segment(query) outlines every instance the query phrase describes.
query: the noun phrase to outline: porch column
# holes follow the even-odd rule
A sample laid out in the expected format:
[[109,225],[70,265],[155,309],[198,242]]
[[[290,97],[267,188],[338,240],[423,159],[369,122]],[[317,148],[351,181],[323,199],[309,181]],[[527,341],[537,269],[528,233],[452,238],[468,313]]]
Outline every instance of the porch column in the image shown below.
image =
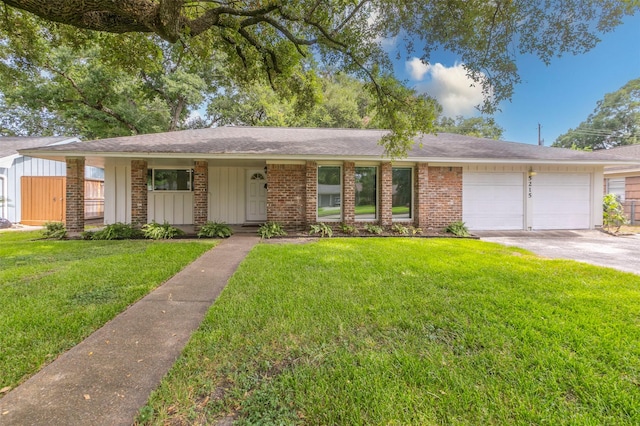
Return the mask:
[[146,160],[131,160],[131,223],[134,225],[142,225],[147,223],[148,219],[148,197],[147,182],[148,164]]
[[380,171],[381,169],[380,186],[381,190],[380,201],[380,224],[383,226],[392,226],[392,198],[393,194],[392,179],[392,166],[390,162],[381,163]]
[[207,222],[208,218],[208,161],[195,161],[194,168],[194,225],[197,230]]
[[305,214],[306,226],[317,222],[317,163],[312,161],[306,161],[306,191]]
[[67,231],[71,234],[75,234],[83,232],[85,223],[84,206],[84,185],[85,159],[83,158],[66,158],[66,204],[65,211],[66,215],[65,224]]
[[428,163],[418,163],[416,170],[417,175],[415,181],[415,189],[414,193],[415,199],[415,226],[421,228],[427,228],[429,215],[428,210],[429,206],[428,195]]
[[343,162],[343,200],[342,204],[343,216],[343,221],[348,224],[352,224],[355,223],[355,162]]

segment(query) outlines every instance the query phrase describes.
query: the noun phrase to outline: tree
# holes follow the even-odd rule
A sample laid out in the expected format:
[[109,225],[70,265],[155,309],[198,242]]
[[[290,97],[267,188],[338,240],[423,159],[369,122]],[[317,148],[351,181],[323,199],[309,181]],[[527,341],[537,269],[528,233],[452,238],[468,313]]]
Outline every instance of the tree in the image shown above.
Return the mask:
[[436,130],[440,132],[452,133],[499,140],[502,138],[504,129],[498,125],[492,117],[475,117],[465,118],[462,116],[458,116],[454,119],[449,117],[441,117],[436,124]]
[[[0,85],[2,92],[0,99],[0,133],[32,135],[73,134],[87,139],[175,130],[183,126],[190,113],[210,101],[207,94],[215,91],[224,74],[216,68],[216,62],[202,58],[196,49],[187,49],[181,44],[170,44],[156,36],[133,34],[125,37],[108,34],[62,31],[38,20],[25,18],[18,38],[0,30],[4,43],[0,43]],[[132,59],[122,60],[126,51],[145,49],[148,54]]]
[[606,94],[602,100],[598,101],[596,107],[586,120],[579,124],[576,129],[570,129],[565,133],[559,136],[553,144],[553,146],[569,148],[594,150],[611,148],[617,146],[640,143],[640,78],[629,81],[616,92]]
[[[312,56],[345,72],[367,80],[367,88],[376,101],[380,124],[394,130],[383,142],[392,155],[406,152],[415,133],[433,131],[433,103],[424,98],[407,95],[406,89],[392,77],[391,61],[380,45],[384,37],[404,36],[412,53],[414,46],[423,47],[422,58],[427,62],[433,49],[444,48],[459,56],[473,79],[482,86],[486,97],[483,109],[490,112],[503,99],[510,97],[514,85],[519,81],[515,58],[518,53],[533,53],[546,63],[557,54],[585,52],[598,42],[596,32],[608,31],[620,23],[623,15],[633,13],[640,5],[622,0],[593,1],[575,0],[551,0],[544,2],[513,0],[462,2],[375,0],[327,1],[305,0],[284,3],[278,0],[225,2],[170,0],[54,0],[43,2],[31,0],[2,0],[5,5],[32,13],[48,21],[71,25],[78,28],[121,34],[128,33],[155,34],[170,43],[188,45],[199,43],[220,56],[222,68],[233,70],[233,80],[248,82],[263,78],[275,89],[290,91],[288,80],[304,58]],[[25,14],[8,9],[0,23],[16,37],[20,35]],[[139,50],[126,61],[147,53]]]

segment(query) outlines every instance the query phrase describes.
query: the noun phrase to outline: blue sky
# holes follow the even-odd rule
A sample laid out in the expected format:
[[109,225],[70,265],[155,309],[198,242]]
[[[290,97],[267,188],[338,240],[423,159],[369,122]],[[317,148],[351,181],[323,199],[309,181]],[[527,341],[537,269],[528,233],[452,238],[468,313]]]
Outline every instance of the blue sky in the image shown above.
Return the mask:
[[[525,56],[518,58],[517,63],[522,81],[515,89],[511,101],[505,101],[500,105],[501,111],[494,116],[498,124],[505,129],[503,140],[527,143],[537,143],[539,122],[542,126],[541,135],[548,147],[558,136],[577,126],[595,109],[597,101],[603,98],[605,94],[616,91],[631,79],[640,78],[640,14],[628,18],[612,32],[600,35],[601,41],[595,48],[583,55],[569,55],[554,59],[548,67],[535,57]],[[418,91],[425,91],[436,97],[451,115],[475,115],[473,105],[478,104],[478,93],[470,87],[455,57],[447,53],[431,56],[431,68],[426,68],[416,60],[410,61],[403,60],[395,63],[396,76]]]

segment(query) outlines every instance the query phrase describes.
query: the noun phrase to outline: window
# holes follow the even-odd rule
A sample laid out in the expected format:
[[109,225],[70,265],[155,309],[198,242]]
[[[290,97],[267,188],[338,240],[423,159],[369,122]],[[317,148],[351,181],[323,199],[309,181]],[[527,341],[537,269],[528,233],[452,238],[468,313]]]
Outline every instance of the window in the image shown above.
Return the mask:
[[392,168],[392,219],[396,220],[411,219],[412,217],[412,190],[413,186],[412,179],[412,168]]
[[155,191],[193,191],[193,169],[149,169],[148,174],[148,189]]
[[317,214],[318,220],[326,221],[341,220],[342,216],[341,199],[342,201],[341,182],[341,168],[338,166],[318,166],[317,205]]
[[615,194],[620,202],[625,202],[625,178],[620,178],[614,179],[609,177],[606,181],[606,192]]
[[356,220],[375,220],[377,217],[377,167],[355,167],[355,216]]

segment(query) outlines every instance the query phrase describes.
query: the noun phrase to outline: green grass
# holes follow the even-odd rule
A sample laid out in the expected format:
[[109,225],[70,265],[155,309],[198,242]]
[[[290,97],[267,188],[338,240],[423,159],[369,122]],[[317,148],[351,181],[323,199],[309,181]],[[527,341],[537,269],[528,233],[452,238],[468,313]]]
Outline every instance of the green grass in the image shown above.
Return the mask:
[[152,396],[143,412],[156,424],[207,424],[226,416],[233,416],[239,424],[554,424],[639,424],[640,416],[640,277],[570,261],[543,260],[521,250],[473,240],[384,239],[323,240],[305,245],[258,245],[241,265],[172,370]]
[[7,386],[14,387],[66,350],[78,343],[129,305],[169,278],[216,243],[209,241],[154,242],[145,240],[127,241],[64,241],[32,240],[40,237],[41,232],[2,232],[0,236],[0,388]]

